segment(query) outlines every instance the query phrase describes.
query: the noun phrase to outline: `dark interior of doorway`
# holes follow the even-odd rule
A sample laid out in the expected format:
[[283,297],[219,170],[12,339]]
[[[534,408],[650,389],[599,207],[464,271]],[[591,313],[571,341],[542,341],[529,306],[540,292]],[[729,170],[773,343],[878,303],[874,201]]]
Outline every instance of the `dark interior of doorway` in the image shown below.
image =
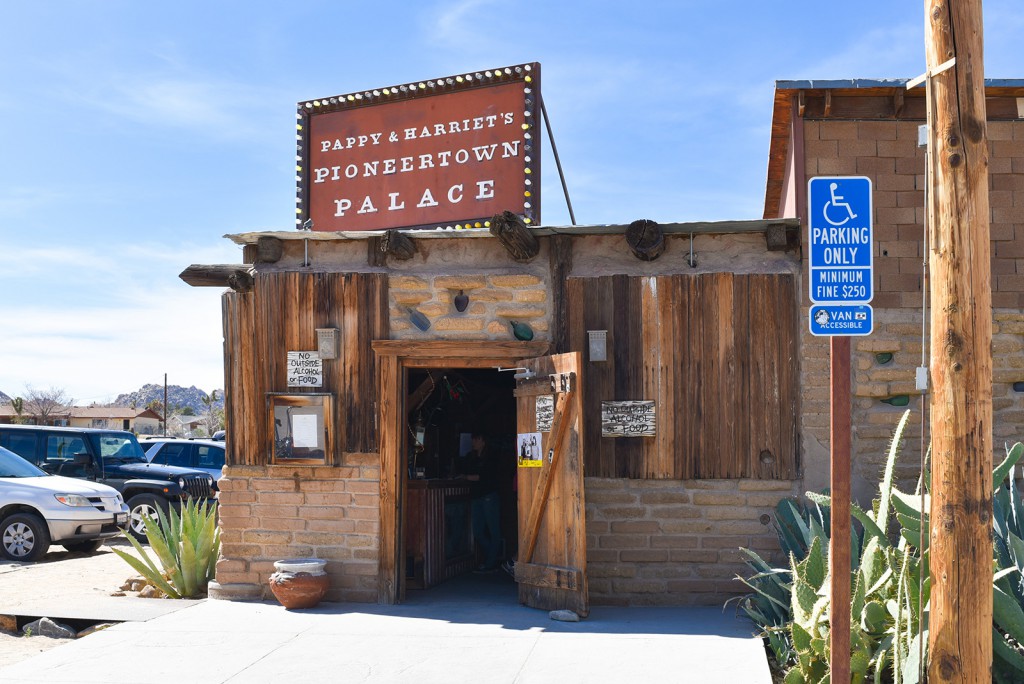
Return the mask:
[[[408,459],[405,516],[423,515],[423,509],[409,506],[412,488],[450,483],[464,491],[472,485],[464,477],[467,452],[471,450],[471,434],[484,434],[488,454],[502,463],[499,487],[502,541],[498,562],[514,559],[517,546],[518,527],[515,484],[516,404],[513,394],[515,383],[512,372],[500,372],[496,369],[432,368],[408,370],[406,409],[408,428],[405,441]],[[422,548],[411,536],[422,535],[424,526],[406,518],[406,600],[490,600],[503,597],[514,600],[516,583],[501,568],[489,573],[473,572],[482,559],[472,540],[471,501],[456,497],[446,500],[445,522],[433,525],[444,538],[440,543],[450,558],[460,553],[471,554],[469,562],[452,569],[451,576],[423,588],[423,559],[413,552],[413,547]]]

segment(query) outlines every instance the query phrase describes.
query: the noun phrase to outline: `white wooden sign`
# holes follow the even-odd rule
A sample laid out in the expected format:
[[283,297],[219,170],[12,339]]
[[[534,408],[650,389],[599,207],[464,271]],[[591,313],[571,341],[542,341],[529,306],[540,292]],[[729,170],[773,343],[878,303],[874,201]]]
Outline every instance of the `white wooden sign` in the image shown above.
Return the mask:
[[317,351],[288,351],[287,356],[287,387],[314,387],[318,388],[323,386],[323,363]]
[[540,395],[536,397],[536,430],[539,432],[550,432],[552,427],[554,410],[554,395]]
[[655,401],[602,401],[602,437],[627,437],[652,436],[656,435],[655,414]]

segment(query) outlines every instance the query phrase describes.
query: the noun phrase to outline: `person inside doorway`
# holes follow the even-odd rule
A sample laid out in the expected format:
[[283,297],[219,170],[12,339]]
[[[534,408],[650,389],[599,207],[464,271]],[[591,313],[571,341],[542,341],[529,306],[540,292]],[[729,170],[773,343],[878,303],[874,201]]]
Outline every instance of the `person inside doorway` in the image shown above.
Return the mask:
[[478,572],[491,572],[496,569],[501,545],[500,504],[499,488],[501,479],[500,464],[495,455],[488,450],[484,436],[478,432],[471,435],[472,450],[466,454],[464,467],[467,480],[471,481],[472,499],[472,521],[474,538],[480,552],[481,562],[477,569]]

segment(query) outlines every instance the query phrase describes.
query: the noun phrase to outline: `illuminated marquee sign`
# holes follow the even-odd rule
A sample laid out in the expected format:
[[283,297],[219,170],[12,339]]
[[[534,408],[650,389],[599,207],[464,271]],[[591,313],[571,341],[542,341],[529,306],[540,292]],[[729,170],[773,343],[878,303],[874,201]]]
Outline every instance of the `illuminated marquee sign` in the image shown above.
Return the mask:
[[532,63],[304,102],[298,108],[297,226],[312,220],[313,231],[354,231],[399,228],[454,228],[485,227],[493,215],[512,210],[530,224],[540,224],[540,175],[539,122],[540,64]]

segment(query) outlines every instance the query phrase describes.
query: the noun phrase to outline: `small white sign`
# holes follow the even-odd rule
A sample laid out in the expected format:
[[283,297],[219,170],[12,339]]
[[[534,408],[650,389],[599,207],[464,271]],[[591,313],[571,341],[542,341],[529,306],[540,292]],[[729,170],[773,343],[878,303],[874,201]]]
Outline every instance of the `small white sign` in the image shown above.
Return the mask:
[[629,437],[652,436],[656,435],[655,412],[655,401],[602,401],[602,437]]
[[296,414],[292,416],[292,439],[294,448],[311,449],[315,449],[319,447],[319,434],[318,417],[314,414]]
[[538,432],[550,432],[553,424],[554,404],[554,395],[541,395],[536,397],[536,428]]
[[287,356],[287,387],[314,387],[318,388],[323,386],[323,363],[317,351],[288,351]]

